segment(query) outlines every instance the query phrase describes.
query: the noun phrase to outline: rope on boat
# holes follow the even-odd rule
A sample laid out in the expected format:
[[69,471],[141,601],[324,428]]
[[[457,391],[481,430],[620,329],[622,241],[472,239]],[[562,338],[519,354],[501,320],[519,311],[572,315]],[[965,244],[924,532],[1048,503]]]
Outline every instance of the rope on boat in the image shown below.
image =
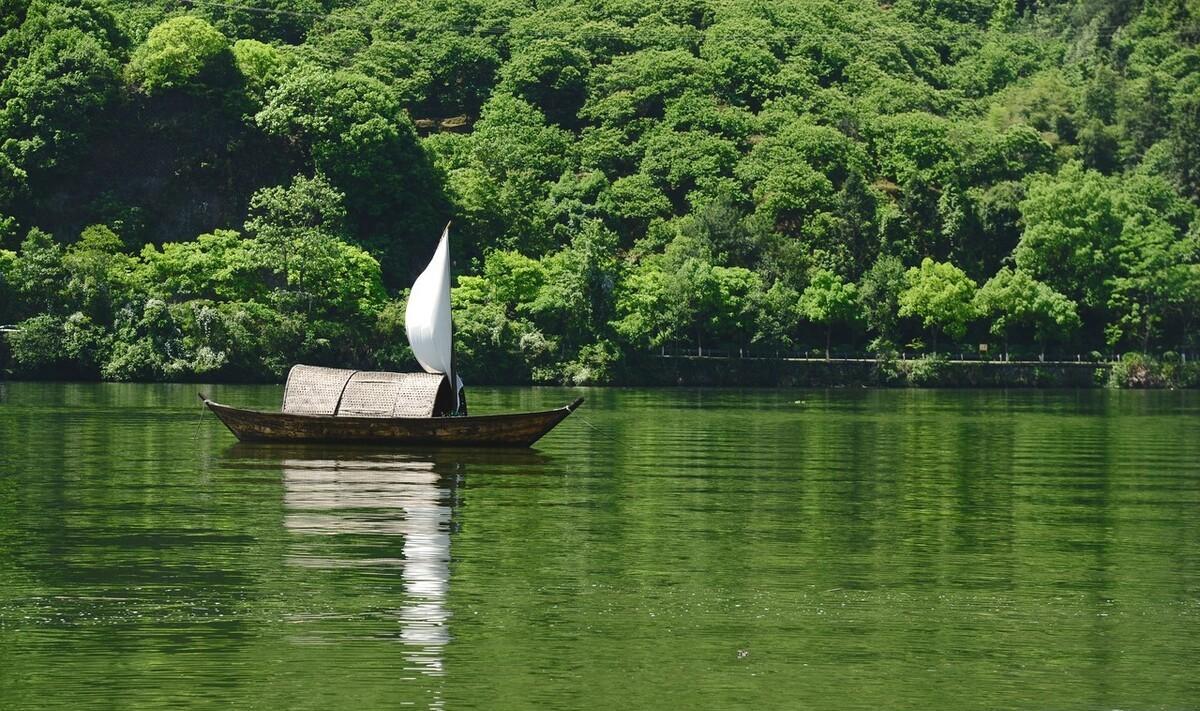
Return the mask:
[[202,421],[207,408],[207,407],[202,400],[200,414],[197,420],[195,428],[193,434],[192,441],[195,441],[198,437]]
[[576,412],[573,416],[601,435],[619,444],[620,440],[616,437],[610,434]]

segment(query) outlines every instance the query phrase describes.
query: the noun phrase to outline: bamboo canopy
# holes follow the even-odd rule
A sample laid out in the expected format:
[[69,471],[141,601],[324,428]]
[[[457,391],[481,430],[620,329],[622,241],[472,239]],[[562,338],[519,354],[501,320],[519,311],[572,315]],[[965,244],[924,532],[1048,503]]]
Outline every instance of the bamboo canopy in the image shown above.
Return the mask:
[[433,417],[452,409],[453,399],[444,374],[418,373],[376,372],[297,365],[289,371],[282,407],[283,413],[345,417]]

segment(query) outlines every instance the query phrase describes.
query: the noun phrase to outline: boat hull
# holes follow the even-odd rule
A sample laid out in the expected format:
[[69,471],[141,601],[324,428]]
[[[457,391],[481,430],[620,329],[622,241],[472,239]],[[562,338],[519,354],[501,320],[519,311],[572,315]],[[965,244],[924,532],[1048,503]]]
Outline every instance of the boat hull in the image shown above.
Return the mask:
[[350,417],[293,414],[239,409],[213,402],[201,394],[204,403],[241,442],[328,442],[403,445],[483,446],[494,447],[530,447],[584,402],[581,397],[569,405],[548,411],[475,416],[414,418]]

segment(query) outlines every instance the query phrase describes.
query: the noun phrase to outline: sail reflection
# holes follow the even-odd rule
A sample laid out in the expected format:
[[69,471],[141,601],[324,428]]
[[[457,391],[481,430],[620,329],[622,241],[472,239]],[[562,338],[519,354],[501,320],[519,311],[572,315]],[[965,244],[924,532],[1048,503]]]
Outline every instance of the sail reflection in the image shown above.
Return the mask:
[[414,671],[436,676],[443,674],[442,651],[450,639],[447,623],[451,614],[446,607],[449,584],[450,533],[452,513],[450,490],[439,485],[441,477],[430,463],[386,455],[360,456],[355,458],[323,459],[285,459],[283,463],[286,530],[299,535],[335,536],[400,537],[398,548],[373,542],[370,549],[397,550],[398,556],[292,556],[292,564],[320,569],[356,567],[391,567],[399,570],[403,583],[406,604],[392,612],[400,624],[399,639],[411,649],[404,654]]

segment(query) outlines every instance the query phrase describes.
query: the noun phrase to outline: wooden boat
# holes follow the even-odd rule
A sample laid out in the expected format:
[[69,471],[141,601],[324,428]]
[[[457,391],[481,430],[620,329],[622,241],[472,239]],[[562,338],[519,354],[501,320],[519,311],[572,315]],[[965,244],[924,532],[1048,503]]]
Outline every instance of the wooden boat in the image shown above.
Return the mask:
[[219,404],[199,394],[204,403],[231,431],[242,442],[323,442],[416,445],[530,447],[584,402],[580,397],[567,406],[545,411],[474,416],[415,417],[382,417],[302,414],[241,409]]
[[413,352],[424,373],[371,372],[311,366],[299,364],[290,369],[280,412],[241,409],[219,404],[200,394],[202,400],[241,442],[325,442],[418,445],[529,447],[583,403],[583,397],[564,407],[546,411],[475,416],[468,415],[462,379],[455,373],[450,305],[449,234],[448,224],[430,263],[414,283],[406,308],[406,332]]

